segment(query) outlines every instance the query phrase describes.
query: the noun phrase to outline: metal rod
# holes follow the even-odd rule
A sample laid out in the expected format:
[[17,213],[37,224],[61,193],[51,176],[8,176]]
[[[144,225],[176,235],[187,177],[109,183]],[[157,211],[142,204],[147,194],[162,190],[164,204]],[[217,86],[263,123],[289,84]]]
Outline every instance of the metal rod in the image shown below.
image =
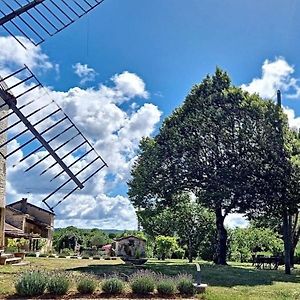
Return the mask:
[[[23,161],[35,153],[40,150],[45,146],[41,143],[42,145],[34,150],[32,151],[21,159],[19,162],[22,162]],[[58,134],[49,140],[44,142],[49,146],[50,146],[49,143],[64,133],[71,128],[73,127],[71,126],[70,126],[62,132]],[[54,125],[58,125],[56,124],[58,123],[54,124]],[[36,135],[35,137],[37,138]],[[46,149],[47,151],[47,148]]]
[[82,137],[86,140],[88,144],[95,152],[100,158],[103,163],[108,167],[107,163],[106,163],[98,153],[91,143],[89,142],[81,132],[77,126],[78,125],[74,124],[74,122],[65,114],[67,117],[70,123],[72,123],[75,128],[81,133]]
[[[8,154],[7,154],[5,158],[7,158],[16,152],[30,143],[35,140],[36,137],[34,135],[34,137],[23,144]],[[53,128],[65,120],[67,118],[64,118],[60,120],[56,123],[46,129],[40,133],[41,135],[45,133]],[[17,164],[13,165],[16,166],[16,165],[24,160],[24,156],[23,159],[21,159]],[[37,149],[38,150],[39,150],[43,147],[42,146]]]
[[[84,140],[82,143],[74,148],[62,157],[61,158],[62,160],[72,153],[86,143]],[[40,176],[47,172],[49,170],[57,164],[57,162],[54,163],[50,166],[44,170],[40,173]]]
[[[12,115],[15,113],[13,112],[9,112],[11,113],[6,114],[4,117],[0,118],[0,122]],[[32,100],[27,103],[19,107],[19,109],[21,109],[33,103],[35,100]],[[7,105],[6,102],[5,105]]]
[[0,19],[0,26],[6,23],[16,17],[20,15],[28,10],[45,1],[46,0],[33,0],[33,1],[18,9],[13,11],[13,12]]
[[[89,150],[89,151],[82,155],[78,158],[72,163],[69,165],[68,166],[69,168],[76,164],[76,163],[86,156],[91,152],[94,150],[92,149]],[[50,182],[51,182],[58,177],[64,172],[62,171],[60,172],[51,179]]]
[[3,78],[0,78],[0,82],[4,81],[10,78],[11,77],[12,77],[17,74],[27,69],[26,65],[25,67],[22,68],[18,70]]
[[13,102],[14,101],[8,101],[8,104],[9,102],[11,108],[20,119],[29,129],[32,133],[52,156],[55,160],[57,160],[59,164],[76,184],[77,184],[78,187],[83,188],[83,186],[81,183],[72,172],[59,157],[53,150],[51,146],[49,144],[39,133],[32,125],[24,115],[16,106]]
[[[53,209],[57,206],[63,201],[76,191],[79,188],[77,187],[76,187],[72,190],[66,195],[54,206],[51,208]],[[99,168],[89,176],[82,182],[84,184],[86,182],[97,173],[105,167],[105,165],[103,165]]]
[[[27,172],[39,164],[51,155],[49,152],[48,154],[32,165],[25,170],[24,172]],[[63,147],[72,140],[80,134],[78,134],[74,136],[62,144],[58,147],[53,150],[56,151],[57,151]]]
[[[70,178],[62,184],[56,189],[45,198],[42,200],[43,202],[50,198],[50,197],[58,191],[67,184],[71,181],[71,178]],[[81,173],[97,160],[100,158],[98,157],[96,157],[93,161],[86,165],[86,166],[76,173],[75,172],[75,176],[79,175]]]
[[[25,133],[29,130],[27,127],[26,129],[9,139],[7,141],[0,145],[0,148],[4,146],[12,141]],[[59,109],[55,111],[43,118],[34,124],[32,125],[35,126],[36,126],[44,121],[59,111],[61,110]],[[34,137],[33,141],[35,139]],[[48,131],[48,128],[47,129]]]
[[33,78],[35,76],[31,75],[30,76],[23,80],[10,87],[7,89],[6,88],[6,92],[7,92],[20,85],[21,84],[22,84],[27,81]]

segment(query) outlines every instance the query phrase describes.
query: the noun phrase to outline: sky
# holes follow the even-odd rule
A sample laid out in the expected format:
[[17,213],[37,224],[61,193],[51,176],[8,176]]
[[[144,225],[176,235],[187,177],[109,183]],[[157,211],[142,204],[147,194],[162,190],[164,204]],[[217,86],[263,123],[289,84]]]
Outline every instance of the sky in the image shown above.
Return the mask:
[[[299,52],[300,48],[299,17],[300,3],[295,0],[265,0],[261,1],[239,0],[125,0],[105,0],[99,7],[38,47],[32,46],[29,41],[24,40],[28,50],[23,49],[15,40],[7,35],[4,30],[0,30],[0,73],[4,74],[26,63],[34,72],[45,87],[47,94],[56,100],[91,141],[109,166],[95,176],[87,185],[86,190],[63,202],[56,210],[56,227],[68,226],[126,229],[135,229],[137,225],[134,209],[128,200],[126,183],[130,177],[130,169],[136,158],[139,140],[144,136],[150,136],[156,133],[163,119],[179,106],[193,85],[200,82],[207,74],[213,73],[217,65],[228,72],[234,84],[252,92],[258,92],[262,97],[275,99],[277,89],[281,89],[283,96],[283,107],[288,115],[291,127],[300,128],[300,61]],[[27,196],[30,202],[41,205],[40,200],[47,190],[43,184],[36,185],[40,178],[37,172],[23,174],[25,166],[12,167],[25,154],[19,150],[8,162],[7,203]],[[226,223],[233,226],[245,226],[245,220],[239,215],[230,215]],[[33,162],[44,153],[40,153],[32,158]],[[19,140],[9,147],[17,147]]]

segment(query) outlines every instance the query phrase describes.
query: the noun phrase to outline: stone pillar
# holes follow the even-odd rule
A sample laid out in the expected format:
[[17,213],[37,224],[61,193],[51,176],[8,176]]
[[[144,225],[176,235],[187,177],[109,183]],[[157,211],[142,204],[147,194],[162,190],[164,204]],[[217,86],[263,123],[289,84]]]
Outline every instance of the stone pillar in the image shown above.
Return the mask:
[[[1,149],[0,147],[0,249],[3,249],[5,245],[5,238],[4,234],[5,228],[5,209],[6,203],[5,199],[6,195],[5,196],[6,190],[6,161],[3,157],[7,154],[6,147],[2,147]],[[0,109],[0,119],[5,116],[8,112],[8,108],[9,107],[5,106],[4,107]],[[4,130],[7,126],[7,118],[1,121],[0,122],[0,131]],[[0,144],[2,144],[6,141],[7,137],[6,132],[5,133],[0,135]],[[0,97],[0,104],[1,106],[4,102]]]

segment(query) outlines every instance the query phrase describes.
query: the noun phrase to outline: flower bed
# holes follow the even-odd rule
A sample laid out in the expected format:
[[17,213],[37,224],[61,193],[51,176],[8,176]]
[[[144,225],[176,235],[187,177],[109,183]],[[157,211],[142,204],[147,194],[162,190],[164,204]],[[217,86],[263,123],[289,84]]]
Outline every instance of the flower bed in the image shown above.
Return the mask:
[[[28,271],[20,275],[15,284],[16,292],[16,296],[29,297],[36,297],[36,296],[49,298],[53,294],[55,297],[65,295],[64,297],[80,297],[80,295],[87,295],[92,298],[105,296],[114,297],[118,297],[121,295],[125,298],[139,298],[142,296],[157,298],[161,297],[174,299],[179,297],[186,296],[191,297],[195,295],[192,276],[186,275],[182,275],[175,277],[171,277],[163,276],[147,270],[142,271],[138,271],[129,277],[129,281],[125,281],[116,275],[113,277],[101,280],[91,275],[77,275],[71,278],[69,273],[52,273],[34,270]],[[72,292],[76,287],[77,295]]]

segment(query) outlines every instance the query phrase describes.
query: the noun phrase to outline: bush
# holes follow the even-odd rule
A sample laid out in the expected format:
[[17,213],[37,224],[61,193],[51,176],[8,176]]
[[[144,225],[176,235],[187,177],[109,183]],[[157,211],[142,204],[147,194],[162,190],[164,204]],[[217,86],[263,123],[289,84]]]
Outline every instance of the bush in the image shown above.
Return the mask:
[[56,258],[56,256],[52,254],[47,257],[49,258]]
[[95,290],[97,285],[95,280],[91,278],[87,277],[82,277],[77,284],[77,289],[79,293],[84,294],[90,294],[94,293]]
[[43,258],[47,257],[47,254],[43,253],[44,254],[41,254],[38,256],[42,258],[45,257]]
[[25,255],[28,257],[36,257],[36,253],[32,252],[30,252]]
[[66,248],[65,248],[59,253],[66,256],[69,256],[74,255],[74,251],[70,249]]
[[139,271],[137,272],[131,276],[130,281],[130,285],[133,293],[137,294],[142,295],[148,294],[153,292],[155,288],[155,275],[153,272],[145,271]]
[[66,256],[64,255],[59,255],[58,258],[66,258]]
[[177,248],[179,249],[176,249],[173,253],[171,257],[173,259],[183,259],[185,254],[185,250],[181,248]]
[[93,259],[96,260],[100,260],[100,256],[93,256]]
[[66,275],[67,274],[60,274],[58,275],[52,275],[49,280],[47,286],[48,292],[54,295],[63,295],[67,294],[68,291],[70,286],[70,282]]
[[120,294],[124,291],[124,285],[123,281],[117,278],[111,278],[103,281],[101,287],[103,291],[104,292],[110,294],[115,294],[113,295]]
[[190,296],[194,295],[196,292],[195,288],[193,284],[193,281],[192,276],[184,275],[180,275],[177,281],[177,288],[179,292],[181,295]]
[[159,294],[169,296],[174,295],[176,292],[176,285],[174,282],[174,280],[166,278],[162,278],[158,283],[157,286],[157,290]]
[[87,256],[82,256],[82,259],[89,259],[91,257]]
[[15,284],[15,288],[18,295],[23,296],[29,296],[29,297],[42,295],[44,292],[46,288],[47,284],[47,279],[46,275],[42,272],[38,271],[29,271],[24,273],[20,276]]

